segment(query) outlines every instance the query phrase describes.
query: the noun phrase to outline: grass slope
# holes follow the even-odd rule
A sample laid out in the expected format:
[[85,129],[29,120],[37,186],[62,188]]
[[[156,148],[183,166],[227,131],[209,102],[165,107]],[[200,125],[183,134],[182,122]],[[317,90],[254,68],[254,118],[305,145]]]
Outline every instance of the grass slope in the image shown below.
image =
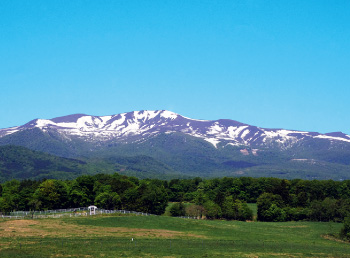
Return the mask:
[[0,221],[0,233],[1,237],[0,252],[0,257],[350,257],[350,244],[329,239],[325,234],[339,232],[341,224],[329,223],[294,222],[282,223],[271,223],[224,221],[192,220],[160,216],[117,216],[113,215],[75,218],[53,219]]

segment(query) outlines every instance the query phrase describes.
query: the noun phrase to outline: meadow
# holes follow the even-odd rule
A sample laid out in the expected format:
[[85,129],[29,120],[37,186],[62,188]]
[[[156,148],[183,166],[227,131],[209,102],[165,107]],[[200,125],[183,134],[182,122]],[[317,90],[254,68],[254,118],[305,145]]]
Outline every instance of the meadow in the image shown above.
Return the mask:
[[350,243],[340,241],[331,236],[338,233],[343,224],[330,222],[285,222],[281,223],[247,222],[216,220],[199,220],[176,218],[164,216],[137,216],[114,214],[72,218],[63,218],[12,220],[0,220],[0,257],[158,257],[350,257]]

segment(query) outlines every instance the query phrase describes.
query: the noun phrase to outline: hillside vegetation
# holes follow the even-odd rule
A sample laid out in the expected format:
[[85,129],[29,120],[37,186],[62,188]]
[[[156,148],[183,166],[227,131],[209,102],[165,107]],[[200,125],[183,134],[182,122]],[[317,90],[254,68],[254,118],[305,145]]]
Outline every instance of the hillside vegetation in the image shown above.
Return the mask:
[[22,180],[27,179],[35,180],[48,179],[53,179],[70,180],[82,175],[91,175],[101,173],[112,174],[118,172],[131,176],[135,176],[139,178],[158,178],[165,179],[177,177],[181,178],[186,176],[182,174],[177,173],[166,165],[148,156],[141,155],[132,157],[124,156],[116,156],[100,158],[85,158],[77,159],[60,157],[42,152],[38,151],[34,151],[24,147],[11,145],[0,146],[0,183],[14,179]]

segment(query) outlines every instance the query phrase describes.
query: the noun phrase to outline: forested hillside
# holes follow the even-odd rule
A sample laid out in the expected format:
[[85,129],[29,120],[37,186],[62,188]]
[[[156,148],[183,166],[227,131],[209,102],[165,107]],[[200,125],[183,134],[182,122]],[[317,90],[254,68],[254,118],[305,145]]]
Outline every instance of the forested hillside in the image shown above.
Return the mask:
[[20,146],[7,145],[5,146],[0,146],[0,183],[10,180],[15,179],[21,180],[26,179],[36,180],[45,179],[59,179],[63,180],[67,179],[71,180],[81,175],[91,175],[101,173],[111,174],[118,172],[128,175],[140,178],[156,178],[167,179],[176,177],[180,178],[185,176],[175,172],[166,165],[148,156],[140,155],[130,157],[126,156],[109,156],[93,158],[88,159],[84,158],[78,159],[64,158],[38,151],[34,151]]
[[86,162],[74,159],[63,158],[37,151],[33,151],[23,147],[17,146],[0,146],[0,182],[12,179],[38,179],[45,178],[68,179],[72,179],[83,174],[88,174],[92,171],[88,167]]

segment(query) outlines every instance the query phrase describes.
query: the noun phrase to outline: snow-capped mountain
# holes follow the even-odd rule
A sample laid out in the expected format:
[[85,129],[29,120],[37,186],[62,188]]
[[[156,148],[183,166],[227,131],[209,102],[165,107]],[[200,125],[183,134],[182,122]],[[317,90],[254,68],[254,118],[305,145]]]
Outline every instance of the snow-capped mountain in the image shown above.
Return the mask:
[[99,141],[97,142],[111,141],[128,143],[133,142],[143,141],[153,136],[163,133],[168,134],[178,132],[202,139],[210,143],[217,148],[219,146],[223,147],[228,145],[239,146],[257,147],[262,146],[273,146],[285,149],[292,147],[296,144],[306,139],[324,139],[333,142],[341,142],[350,143],[350,136],[342,133],[335,133],[323,134],[312,132],[278,129],[270,129],[262,128],[238,122],[233,120],[223,119],[212,121],[191,119],[169,111],[161,110],[155,111],[137,111],[108,116],[93,116],[81,114],[72,115],[50,119],[35,119],[24,125],[5,129],[0,129],[0,137],[7,136],[22,131],[37,128],[45,132],[56,132],[67,140],[78,138],[90,142]]
[[108,116],[94,116],[78,114],[49,119],[35,119],[24,125],[0,130],[0,145],[15,145],[64,157],[82,159],[86,162],[100,160],[107,163],[118,171],[122,168],[131,168],[135,171],[169,171],[194,176],[270,176],[288,178],[329,179],[327,178],[339,179],[350,178],[350,136],[340,132],[324,134],[303,131],[280,129],[269,129],[253,126],[232,120],[225,119],[215,120],[200,120],[188,118],[172,112],[163,110],[155,111],[137,111]]

